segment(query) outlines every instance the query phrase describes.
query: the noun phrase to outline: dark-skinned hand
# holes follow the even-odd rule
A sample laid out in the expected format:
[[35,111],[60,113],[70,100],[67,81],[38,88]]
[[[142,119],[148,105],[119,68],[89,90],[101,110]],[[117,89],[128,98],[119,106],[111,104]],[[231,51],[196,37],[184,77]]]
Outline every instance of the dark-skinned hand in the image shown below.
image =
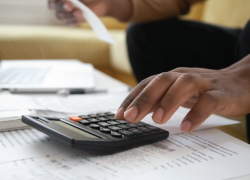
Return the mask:
[[[130,1],[126,0],[80,0],[80,1],[93,11],[98,17],[107,16],[111,16],[120,20],[124,20],[128,18],[130,15],[132,10],[131,6]],[[70,1],[64,0],[49,0],[48,3],[49,8],[55,10],[56,12],[56,17],[64,22],[69,25],[74,25],[82,22],[86,22],[82,15],[83,12],[79,9],[74,7],[72,3]]]
[[250,54],[247,57],[227,68],[219,70],[213,70],[198,68],[178,68],[169,72],[164,72],[160,74],[152,76],[144,80],[137,85],[122,103],[116,115],[117,119],[124,119],[131,123],[136,123],[143,119],[149,113],[153,112],[152,120],[159,124],[163,124],[167,122],[180,106],[186,107],[191,109],[181,123],[181,130],[185,132],[191,132],[201,125],[211,114],[215,113],[219,115],[230,116],[239,116],[244,115],[250,112]]

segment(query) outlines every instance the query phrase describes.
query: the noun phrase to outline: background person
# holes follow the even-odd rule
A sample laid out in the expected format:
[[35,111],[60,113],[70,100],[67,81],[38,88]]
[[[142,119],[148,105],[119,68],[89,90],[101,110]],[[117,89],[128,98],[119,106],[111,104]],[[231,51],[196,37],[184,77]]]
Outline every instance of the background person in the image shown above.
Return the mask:
[[[176,17],[187,13],[191,5],[202,0],[80,0],[99,16],[110,16],[122,21],[130,21],[134,23],[128,30],[127,37],[128,50],[130,61],[136,77],[139,83],[122,104],[117,113],[117,117],[135,123],[139,121],[150,112],[154,112],[152,117],[155,122],[159,124],[166,123],[180,105],[192,109],[184,119],[181,125],[181,130],[185,132],[193,131],[213,113],[230,116],[238,116],[250,113],[250,55],[250,23],[248,23],[244,29],[232,29],[195,22],[178,20]],[[73,24],[85,21],[81,16],[82,12],[78,9],[74,8],[70,2],[63,0],[49,0],[49,7],[56,10],[57,17],[69,24]],[[192,67],[190,68],[176,68],[178,67]]]

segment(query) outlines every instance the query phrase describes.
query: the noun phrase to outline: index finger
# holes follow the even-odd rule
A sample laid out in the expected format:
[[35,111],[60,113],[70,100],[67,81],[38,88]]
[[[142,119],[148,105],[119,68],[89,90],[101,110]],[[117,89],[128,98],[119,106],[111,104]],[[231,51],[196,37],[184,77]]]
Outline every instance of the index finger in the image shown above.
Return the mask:
[[139,94],[151,81],[155,76],[152,76],[150,77],[146,79],[145,79],[138,84],[130,93],[125,99],[120,106],[116,114],[116,118],[119,119],[125,119],[124,114],[124,113],[127,108]]

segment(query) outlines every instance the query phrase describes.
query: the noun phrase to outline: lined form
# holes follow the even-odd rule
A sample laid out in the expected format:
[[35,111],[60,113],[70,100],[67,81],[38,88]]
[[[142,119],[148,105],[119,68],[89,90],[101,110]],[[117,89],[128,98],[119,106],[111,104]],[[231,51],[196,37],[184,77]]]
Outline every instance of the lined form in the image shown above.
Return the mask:
[[[214,129],[199,131],[189,134],[180,134],[172,135],[166,140],[126,151],[110,155],[99,155],[79,150],[71,149],[67,150],[63,153],[54,154],[49,154],[40,158],[35,158],[31,157],[23,160],[16,160],[8,163],[0,164],[0,170],[1,176],[11,180],[14,179],[22,180],[39,178],[44,179],[74,180],[79,179],[106,180],[116,180],[131,179],[133,180],[162,179],[166,177],[171,177],[171,179],[187,179],[198,180],[203,179],[208,180],[232,178],[237,176],[244,175],[249,173],[250,158],[249,154],[250,150],[237,145],[224,139],[219,138],[221,132]],[[30,147],[34,146],[35,144],[30,145]],[[53,144],[48,145],[53,147]],[[7,170],[12,173],[7,173]]]

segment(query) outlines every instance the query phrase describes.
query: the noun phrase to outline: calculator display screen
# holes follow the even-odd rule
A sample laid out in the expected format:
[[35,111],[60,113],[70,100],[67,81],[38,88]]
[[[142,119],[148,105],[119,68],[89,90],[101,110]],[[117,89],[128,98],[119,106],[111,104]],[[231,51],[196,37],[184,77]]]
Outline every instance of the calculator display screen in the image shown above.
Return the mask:
[[53,121],[53,122],[66,128],[71,130],[84,136],[88,138],[99,138],[95,136],[86,132],[76,128],[63,122],[59,121]]

